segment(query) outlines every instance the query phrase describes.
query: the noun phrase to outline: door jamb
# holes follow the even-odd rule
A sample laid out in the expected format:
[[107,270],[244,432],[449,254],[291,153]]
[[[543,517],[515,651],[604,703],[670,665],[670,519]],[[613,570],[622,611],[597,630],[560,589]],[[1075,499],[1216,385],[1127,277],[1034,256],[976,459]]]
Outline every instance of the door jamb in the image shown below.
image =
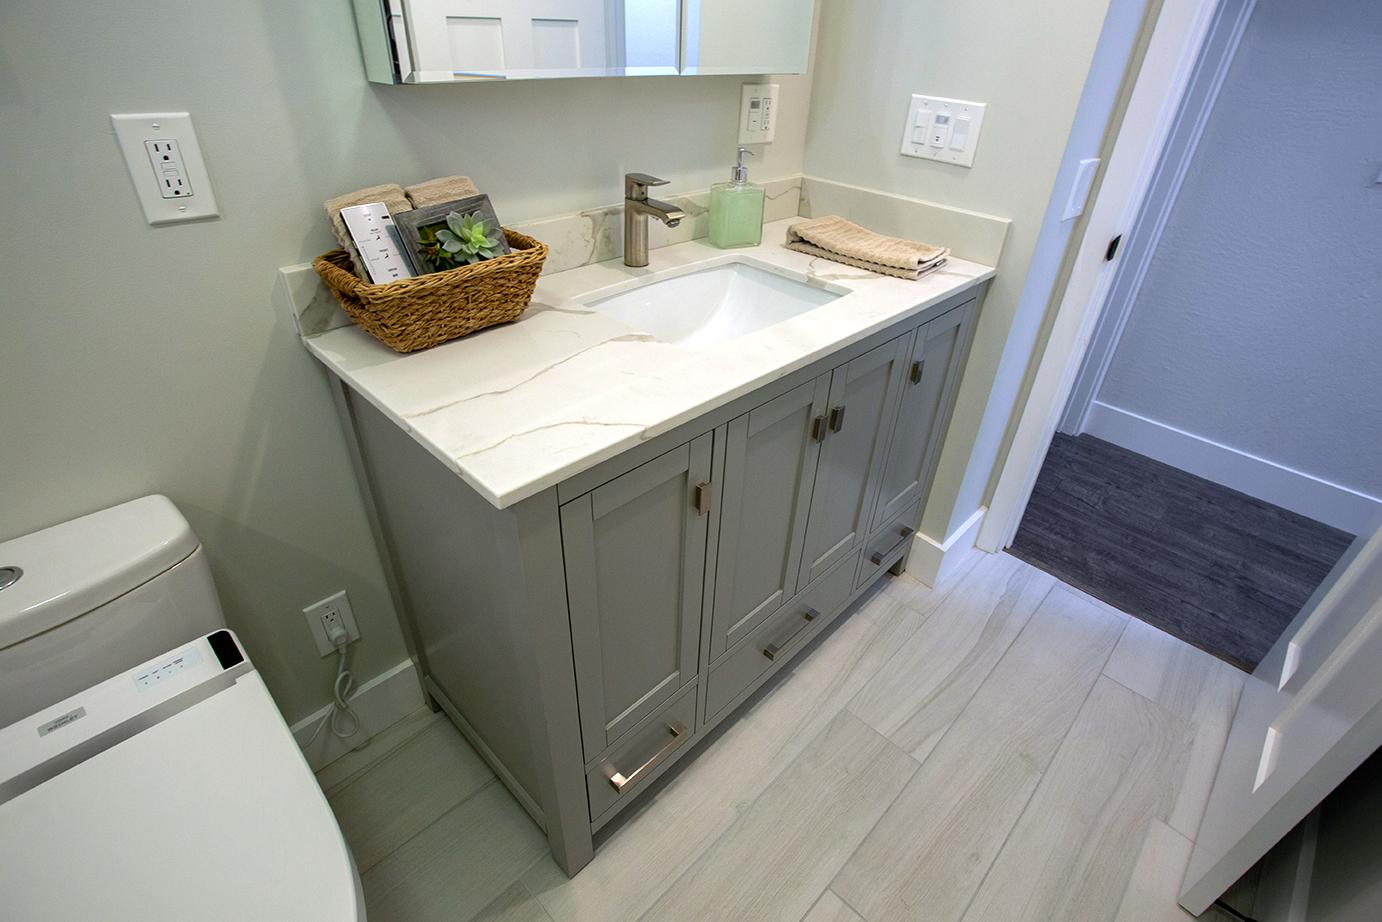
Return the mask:
[[1222,0],[1182,101],[1141,210],[1125,238],[1108,297],[1096,325],[1058,429],[1075,436],[1087,430],[1089,413],[1105,378],[1181,188],[1257,0]]
[[[1133,226],[1152,183],[1194,76],[1202,71],[1202,52],[1224,47],[1208,41],[1212,29],[1224,27],[1238,5],[1232,0],[1165,0],[1105,169],[1099,194],[1091,204],[1088,224],[1075,246],[1077,257],[1052,321],[1050,337],[1034,359],[1030,388],[1016,411],[1011,443],[996,475],[994,493],[975,544],[983,550],[999,552],[1012,542],[1085,355],[1096,323],[1107,301],[1115,273],[1102,261],[1105,246],[1119,229]],[[1121,182],[1109,182],[1121,172]]]

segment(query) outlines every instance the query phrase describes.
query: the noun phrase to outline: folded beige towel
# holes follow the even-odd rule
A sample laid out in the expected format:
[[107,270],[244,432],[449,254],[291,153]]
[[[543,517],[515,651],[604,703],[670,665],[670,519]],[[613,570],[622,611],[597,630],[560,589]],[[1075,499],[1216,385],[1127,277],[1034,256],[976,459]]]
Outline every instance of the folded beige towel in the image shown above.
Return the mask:
[[391,215],[410,210],[414,207],[405,195],[403,188],[396,184],[386,184],[366,188],[330,199],[324,203],[337,242],[351,257],[357,275],[368,282],[369,277],[340,213],[344,208],[381,202],[387,206]]
[[403,190],[416,209],[465,198],[479,194],[479,190],[468,177],[459,175],[433,179],[422,183],[408,186]]
[[789,249],[879,273],[906,279],[915,280],[943,266],[950,251],[942,247],[880,235],[837,216],[826,216],[793,224],[788,228],[785,246]]

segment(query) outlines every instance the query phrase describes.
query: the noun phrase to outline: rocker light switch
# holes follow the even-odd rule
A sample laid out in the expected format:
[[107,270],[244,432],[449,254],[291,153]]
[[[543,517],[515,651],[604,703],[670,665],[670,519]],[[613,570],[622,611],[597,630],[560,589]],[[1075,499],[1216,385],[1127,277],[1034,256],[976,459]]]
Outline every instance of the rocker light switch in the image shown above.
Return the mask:
[[900,152],[904,155],[967,167],[972,166],[987,104],[946,98],[912,95]]

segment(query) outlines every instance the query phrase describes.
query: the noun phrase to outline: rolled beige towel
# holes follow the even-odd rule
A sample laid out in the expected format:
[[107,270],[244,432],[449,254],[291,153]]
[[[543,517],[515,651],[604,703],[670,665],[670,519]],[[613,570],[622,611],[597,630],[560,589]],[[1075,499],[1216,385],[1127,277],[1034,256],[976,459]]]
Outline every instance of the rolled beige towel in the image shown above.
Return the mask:
[[469,177],[458,175],[433,179],[425,182],[405,187],[403,191],[411,201],[415,209],[465,198],[479,194],[479,190]]
[[324,204],[337,242],[350,256],[357,275],[368,282],[369,276],[354,244],[351,235],[340,214],[343,209],[363,204],[382,203],[387,206],[391,215],[414,209],[399,184],[386,184],[366,188],[329,199]]
[[838,216],[826,216],[793,224],[788,228],[785,246],[789,249],[879,273],[905,279],[915,280],[943,266],[950,251],[946,248],[877,234]]

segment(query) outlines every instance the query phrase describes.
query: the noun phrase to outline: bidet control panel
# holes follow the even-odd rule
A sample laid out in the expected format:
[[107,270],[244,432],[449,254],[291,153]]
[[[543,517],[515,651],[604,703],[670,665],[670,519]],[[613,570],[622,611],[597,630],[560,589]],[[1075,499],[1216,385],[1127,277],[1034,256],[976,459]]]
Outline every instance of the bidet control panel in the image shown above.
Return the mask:
[[199,664],[203,659],[196,645],[188,647],[165,659],[146,666],[135,674],[134,680],[137,688],[144,690],[162,683],[188,668]]

